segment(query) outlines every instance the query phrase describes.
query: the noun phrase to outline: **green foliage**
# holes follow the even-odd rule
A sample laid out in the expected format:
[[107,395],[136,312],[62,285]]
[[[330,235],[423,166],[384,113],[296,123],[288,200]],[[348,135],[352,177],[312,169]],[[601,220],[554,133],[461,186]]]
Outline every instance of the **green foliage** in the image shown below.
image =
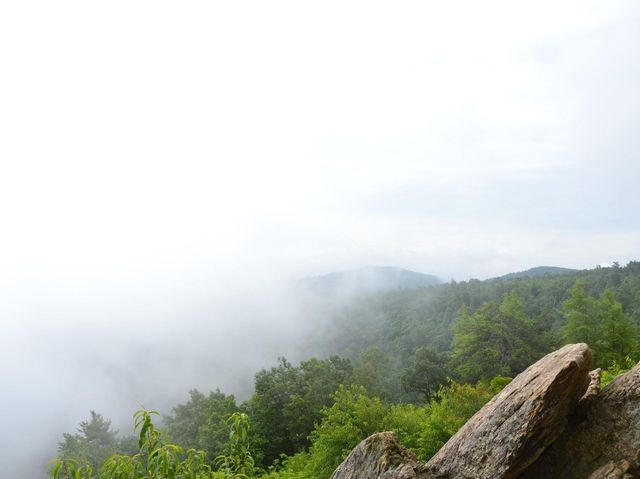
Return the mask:
[[[60,458],[53,468],[51,477],[84,479],[97,478],[131,479],[263,477],[269,479],[327,479],[340,461],[364,438],[377,431],[391,430],[423,459],[428,459],[474,413],[515,375],[561,342],[589,342],[599,365],[612,365],[603,372],[603,385],[629,368],[640,355],[637,325],[640,321],[640,263],[633,262],[624,267],[602,268],[559,276],[464,282],[360,297],[343,308],[332,325],[313,339],[326,351],[347,354],[349,358],[310,359],[294,366],[281,357],[276,367],[255,374],[255,392],[251,400],[239,407],[234,398],[217,391],[205,395],[191,390],[189,402],[176,407],[166,421],[171,443],[153,427],[151,411],[135,416],[140,444],[131,444],[130,439],[118,440],[108,421],[97,415],[81,425],[78,434],[65,434],[60,446]],[[218,456],[220,471],[213,472],[208,459]],[[476,385],[448,383],[448,377],[457,374],[456,378]],[[251,417],[251,453],[249,449],[249,422],[243,411]],[[102,463],[103,458],[115,452],[121,452]],[[270,469],[266,474],[258,466]]]
[[271,467],[269,473],[261,477],[261,479],[315,479],[315,478],[310,471],[310,454],[307,452],[301,452],[289,457],[283,456],[280,460],[276,461],[275,465]]
[[302,452],[290,457],[283,458],[281,466],[266,477],[270,479],[322,479],[330,477],[337,466],[359,442],[375,432],[389,430],[394,431],[405,446],[417,450],[419,446],[424,424],[428,417],[429,411],[428,407],[411,404],[399,404],[390,406],[379,399],[368,395],[365,388],[360,385],[353,385],[349,387],[340,386],[334,395],[335,403],[330,407],[324,409],[322,413],[323,418],[311,435],[313,441],[309,452]]
[[461,426],[487,402],[492,398],[502,381],[497,381],[493,388],[481,383],[475,386],[468,384],[453,384],[441,388],[438,392],[435,399],[430,402],[428,419],[423,423],[417,454],[426,461],[436,453]]
[[[388,354],[391,367],[390,378],[399,378],[402,372],[413,364],[415,350],[421,347],[428,347],[441,352],[451,351],[453,327],[463,307],[472,315],[486,302],[502,303],[505,293],[515,292],[521,300],[526,318],[531,318],[537,339],[541,339],[542,347],[534,346],[543,354],[565,343],[562,330],[566,322],[562,304],[569,296],[569,291],[578,280],[583,283],[586,293],[594,297],[600,297],[606,288],[610,290],[634,324],[640,324],[640,262],[636,261],[621,267],[599,268],[554,276],[522,277],[481,281],[475,279],[421,288],[388,292],[356,298],[333,314],[333,320],[328,327],[318,331],[314,336],[314,346],[325,352],[345,355],[355,362],[370,346],[376,346]],[[390,392],[393,401],[410,399],[401,390],[392,388]]]
[[363,352],[358,365],[354,371],[354,383],[364,386],[369,395],[387,399],[390,394],[390,387],[391,365],[389,355],[377,346],[372,346]]
[[295,443],[297,437],[289,420],[291,416],[289,412],[292,408],[292,399],[304,395],[303,378],[299,369],[294,367],[284,358],[279,358],[279,364],[269,370],[262,370],[255,375],[255,392],[248,406],[253,422],[256,437],[255,441],[257,452],[256,457],[263,466],[268,466],[282,454],[292,455],[303,445]]
[[605,289],[600,299],[595,299],[587,294],[584,285],[578,281],[571,290],[569,299],[563,303],[563,310],[567,323],[563,331],[565,341],[570,342],[586,342],[590,346],[594,353],[597,366],[604,367],[613,363],[623,363],[627,357],[637,357],[639,353],[639,334],[638,327],[623,310],[622,304],[616,301],[611,290]]
[[302,394],[292,397],[290,402],[285,412],[287,420],[290,425],[297,452],[310,445],[308,437],[313,430],[316,423],[320,421],[322,408],[329,406],[333,403],[333,394],[341,384],[352,384],[353,368],[350,360],[335,356],[322,360],[314,358],[302,362],[299,368],[302,374],[303,389]]
[[279,358],[279,364],[269,370],[263,370],[255,375],[255,393],[247,406],[254,425],[254,447],[257,463],[266,468],[283,454],[290,456],[309,447],[309,436],[315,425],[321,418],[321,409],[332,404],[333,400],[332,395],[340,384],[351,384],[353,372],[350,360],[333,356],[327,359],[319,360],[314,358],[302,362],[299,367],[295,367],[284,358]]
[[567,322],[563,330],[564,340],[568,343],[574,343],[585,342],[593,348],[599,340],[599,335],[598,306],[596,301],[587,294],[583,283],[579,281],[571,288],[569,297],[563,304],[563,313]]
[[489,389],[492,394],[496,394],[506,387],[512,380],[512,377],[497,376],[492,378],[489,384]]
[[375,432],[394,431],[402,444],[411,449],[420,457],[427,459],[437,451],[468,419],[509,382],[511,378],[499,377],[488,383],[473,385],[453,383],[442,387],[430,402],[422,405],[408,404],[387,405],[378,398],[370,397],[362,386],[340,387],[336,393],[334,405],[323,410],[323,419],[311,435],[313,442],[309,451],[284,458],[283,466],[269,475],[269,479],[328,479],[337,466],[359,442]]
[[430,416],[431,412],[428,404],[417,405],[413,404],[397,404],[390,407],[388,412],[384,418],[381,431],[393,431],[397,436],[402,445],[412,450],[418,454],[422,447],[422,438],[425,426]]
[[87,463],[82,463],[72,459],[57,459],[54,463],[50,472],[50,477],[54,479],[89,479],[93,478],[93,469],[91,465]]
[[464,308],[454,328],[453,347],[453,356],[457,372],[461,380],[471,382],[496,376],[513,376],[519,373],[545,353],[548,347],[537,332],[533,322],[525,316],[523,303],[515,292],[504,295],[502,303],[486,302],[472,315]]
[[218,470],[224,473],[224,479],[245,479],[255,477],[255,465],[254,460],[249,449],[249,433],[250,429],[249,418],[245,413],[236,412],[228,418],[229,428],[229,433],[228,454],[218,456],[215,460]]
[[628,357],[621,363],[614,360],[607,369],[602,370],[601,379],[601,387],[605,387],[615,379],[628,371],[633,368],[636,364],[634,360]]
[[[191,450],[186,452],[179,446],[171,444],[164,444],[161,433],[155,427],[152,421],[152,416],[159,414],[155,411],[148,411],[143,409],[135,413],[134,418],[135,429],[139,431],[138,447],[139,451],[134,455],[114,454],[100,466],[98,479],[214,479],[215,475],[205,460],[206,452]],[[50,478],[55,479],[94,479],[93,468],[72,459],[62,458],[55,462],[50,472]]]
[[639,350],[638,331],[638,327],[634,324],[629,316],[623,312],[622,305],[614,299],[613,294],[610,290],[605,290],[600,301],[600,307],[601,321],[599,329],[600,335],[599,340],[595,343],[597,364],[610,364],[616,362],[622,363],[629,357],[638,357]]
[[209,458],[214,458],[224,453],[228,439],[228,431],[227,418],[239,410],[233,395],[227,395],[217,390],[207,396],[194,389],[189,392],[190,400],[173,408],[173,414],[164,417],[168,435],[172,441],[186,449],[191,448],[206,451]]
[[[90,466],[92,470],[96,470],[99,466],[106,458],[119,451],[119,442],[117,438],[117,431],[111,430],[111,421],[106,420],[102,415],[90,410],[91,418],[87,421],[81,421],[77,434],[63,433],[63,441],[59,442],[58,449],[58,456],[62,459],[73,459],[82,464]],[[74,467],[76,466],[70,465],[67,467]],[[79,465],[76,469],[81,468]]]
[[438,389],[442,384],[446,383],[449,375],[445,367],[446,359],[443,354],[438,352],[431,348],[423,347],[417,350],[414,356],[413,364],[404,370],[401,376],[401,382],[403,387],[406,392],[415,392],[421,400],[429,399]]
[[363,386],[340,386],[334,396],[334,404],[330,407],[323,409],[321,422],[311,434],[312,445],[309,452],[309,460],[307,464],[307,470],[311,477],[318,479],[328,478],[337,466],[360,441],[372,434],[381,430],[388,408],[379,398],[368,396]]

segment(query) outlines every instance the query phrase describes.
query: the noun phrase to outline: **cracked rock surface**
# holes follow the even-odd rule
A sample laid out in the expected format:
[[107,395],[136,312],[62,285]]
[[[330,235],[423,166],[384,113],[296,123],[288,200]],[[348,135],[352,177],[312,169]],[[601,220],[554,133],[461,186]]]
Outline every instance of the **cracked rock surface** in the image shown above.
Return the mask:
[[605,479],[640,478],[640,365],[636,365],[632,370],[617,378],[595,396],[591,397],[583,417],[576,424],[571,424],[557,440],[522,477],[527,479],[553,477],[572,479]]
[[431,479],[422,468],[413,452],[403,447],[398,441],[396,435],[392,432],[382,432],[370,436],[353,449],[349,455],[333,474],[331,479]]
[[427,470],[437,479],[449,479],[514,478],[520,474],[542,454],[544,450],[558,438],[567,425],[567,418],[587,389],[591,379],[589,373],[592,363],[592,353],[586,344],[581,343],[566,346],[544,357],[520,374],[504,389],[471,418],[438,452],[426,465]]
[[426,465],[420,464],[414,454],[402,446],[392,432],[374,434],[360,443],[334,472],[332,479],[511,479],[640,479],[640,363],[600,391],[600,370],[590,371],[592,356],[587,344],[573,344],[564,347],[544,357],[515,378],[508,386],[481,409],[456,433]]

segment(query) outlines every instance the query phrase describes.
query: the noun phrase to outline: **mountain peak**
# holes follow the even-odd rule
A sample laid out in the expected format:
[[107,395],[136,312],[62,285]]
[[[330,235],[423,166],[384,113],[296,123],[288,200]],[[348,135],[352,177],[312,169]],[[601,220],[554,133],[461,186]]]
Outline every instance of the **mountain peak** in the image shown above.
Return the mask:
[[357,269],[332,273],[303,279],[301,283],[307,288],[314,291],[323,293],[347,295],[372,293],[392,290],[413,289],[442,283],[440,279],[433,275],[426,274],[391,266],[365,266]]
[[533,277],[552,276],[568,274],[573,273],[579,270],[567,268],[552,266],[537,266],[524,271],[505,274],[494,279],[504,280],[509,279],[525,277]]

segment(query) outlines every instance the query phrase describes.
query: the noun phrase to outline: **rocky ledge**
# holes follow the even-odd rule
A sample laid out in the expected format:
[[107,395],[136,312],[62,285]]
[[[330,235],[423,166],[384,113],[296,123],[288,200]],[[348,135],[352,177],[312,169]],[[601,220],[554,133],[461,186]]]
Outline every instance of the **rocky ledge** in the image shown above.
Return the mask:
[[600,370],[591,371],[592,353],[586,344],[573,344],[564,347],[544,357],[515,378],[510,384],[479,411],[425,464],[420,464],[415,455],[402,446],[392,432],[378,433],[366,439],[355,448],[333,474],[332,479],[466,479],[499,478],[627,479],[640,478],[640,364],[600,391]]

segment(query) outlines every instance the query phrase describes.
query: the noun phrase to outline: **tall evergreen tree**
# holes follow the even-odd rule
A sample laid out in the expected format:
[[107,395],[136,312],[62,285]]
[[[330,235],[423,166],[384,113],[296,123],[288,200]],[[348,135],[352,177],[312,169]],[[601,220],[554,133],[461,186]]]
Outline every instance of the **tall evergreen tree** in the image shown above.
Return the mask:
[[501,332],[498,324],[490,319],[497,315],[498,305],[493,302],[485,302],[472,316],[467,308],[463,308],[454,327],[453,346],[453,358],[456,365],[456,371],[459,377],[466,381],[474,381],[480,378],[507,374],[506,365],[501,359]]
[[610,290],[605,290],[599,302],[601,318],[600,331],[600,337],[596,344],[596,361],[599,366],[608,367],[615,361],[619,364],[623,364],[627,357],[637,359],[639,345],[638,336],[638,328],[627,314],[624,313],[621,303],[615,301],[613,294]]
[[532,322],[525,314],[521,300],[515,292],[504,294],[502,303],[486,302],[472,315],[466,309],[462,310],[454,327],[453,348],[453,357],[457,372],[462,380],[471,382],[481,379],[489,379],[495,376],[513,376],[519,373],[546,351],[546,346],[537,336]]
[[91,418],[80,423],[77,434],[63,433],[63,441],[59,442],[58,449],[58,457],[61,459],[73,459],[83,461],[89,463],[95,470],[107,458],[118,451],[118,446],[117,431],[111,430],[111,421],[106,419],[100,414],[94,411],[90,411]]
[[566,319],[567,323],[563,330],[564,339],[566,343],[577,343],[582,342],[587,343],[590,347],[595,348],[599,340],[599,335],[598,306],[597,302],[586,293],[585,286],[581,281],[577,281],[569,292],[570,296],[563,304],[563,315]]

